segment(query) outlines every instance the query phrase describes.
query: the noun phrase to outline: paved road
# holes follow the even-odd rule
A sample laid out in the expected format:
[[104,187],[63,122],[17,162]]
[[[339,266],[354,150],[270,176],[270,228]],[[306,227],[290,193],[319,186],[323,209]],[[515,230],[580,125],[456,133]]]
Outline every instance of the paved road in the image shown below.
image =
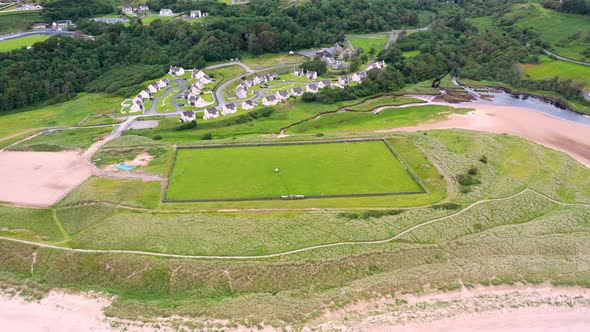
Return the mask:
[[240,66],[245,69],[247,73],[252,73],[255,71],[253,70],[245,64],[239,61],[233,61],[235,62],[230,62],[219,64],[208,66],[203,69],[215,69],[229,66],[236,65]]
[[563,61],[566,61],[572,63],[588,66],[590,66],[590,63],[589,63],[582,61],[571,59],[561,56],[548,50],[544,49],[543,52],[547,55]]
[[42,30],[30,31],[14,33],[10,34],[0,35],[0,41],[20,38],[28,36],[39,35],[64,35],[81,38],[95,38],[93,36],[82,34],[78,32],[70,31],[64,30],[66,31],[51,29],[44,29]]
[[144,111],[144,115],[162,115],[157,112],[157,106],[161,99],[168,95],[172,90],[180,88],[180,91],[173,96],[170,102],[175,109],[175,113],[180,113],[183,109],[177,104],[176,99],[178,97],[189,87],[188,81],[185,79],[176,79],[171,81],[171,83],[176,81],[177,85],[175,86],[170,86],[165,89],[165,92],[160,95],[152,100],[152,104],[149,110]]
[[459,211],[443,217],[435,218],[409,228],[387,239],[370,241],[360,241],[338,242],[307,247],[278,253],[255,256],[216,256],[171,254],[145,251],[96,249],[79,249],[64,247],[43,243],[0,236],[0,240],[14,242],[33,246],[65,251],[82,253],[129,254],[171,258],[194,259],[240,260],[254,260],[285,256],[324,248],[328,248],[341,246],[370,245],[389,243],[415,230],[434,223],[437,223],[462,214],[484,203],[503,201],[512,199],[529,192],[533,193],[542,197],[555,204],[562,206],[590,207],[590,204],[574,203],[565,203],[554,199],[533,189],[527,188],[519,192],[506,197],[485,199],[475,202]]

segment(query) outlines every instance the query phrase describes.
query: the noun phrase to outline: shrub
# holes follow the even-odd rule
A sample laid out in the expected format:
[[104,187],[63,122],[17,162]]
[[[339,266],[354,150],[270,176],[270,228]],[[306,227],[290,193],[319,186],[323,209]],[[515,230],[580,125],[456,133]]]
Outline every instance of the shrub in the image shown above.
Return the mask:
[[480,181],[472,177],[471,175],[467,174],[460,174],[456,176],[456,178],[460,185],[467,186],[475,185],[480,183]]
[[154,135],[152,139],[155,140],[161,140],[162,138],[162,136],[160,135]]
[[468,171],[468,174],[471,175],[477,175],[478,171],[479,170],[475,167],[471,167]]
[[179,130],[183,130],[196,128],[197,126],[197,125],[196,121],[189,121],[191,122],[186,122],[180,125]]
[[432,205],[431,207],[432,209],[449,210],[455,210],[461,208],[461,205],[454,203],[441,203],[443,204]]
[[479,160],[481,162],[485,164],[489,163],[488,162],[488,160],[487,156],[483,155]]
[[200,138],[203,140],[212,140],[213,138],[212,134],[211,133],[207,133],[205,134]]
[[369,210],[362,213],[361,214],[353,212],[343,212],[338,214],[339,217],[350,219],[350,220],[359,219],[380,218],[386,216],[398,215],[404,212],[404,210],[397,209],[395,210]]

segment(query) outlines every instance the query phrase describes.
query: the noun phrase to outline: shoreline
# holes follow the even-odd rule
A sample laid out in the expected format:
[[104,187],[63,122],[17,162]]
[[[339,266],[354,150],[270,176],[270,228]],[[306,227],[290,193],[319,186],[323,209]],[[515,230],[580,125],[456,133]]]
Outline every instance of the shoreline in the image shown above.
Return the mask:
[[[517,136],[567,154],[590,169],[590,129],[586,126],[570,121],[566,121],[524,107],[485,105],[481,103],[467,106],[476,110],[463,115],[459,114],[452,114],[445,120],[420,124],[413,126],[376,130],[375,133],[386,133],[398,131],[407,132],[441,129],[463,129],[502,134],[507,134]],[[465,107],[464,105],[454,105],[449,106],[456,108]]]

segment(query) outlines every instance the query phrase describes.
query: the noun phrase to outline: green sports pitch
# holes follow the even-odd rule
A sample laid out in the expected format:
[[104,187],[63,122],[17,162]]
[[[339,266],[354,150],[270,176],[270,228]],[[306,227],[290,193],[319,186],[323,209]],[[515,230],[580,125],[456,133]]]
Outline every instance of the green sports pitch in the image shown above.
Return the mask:
[[256,145],[252,146],[236,145],[204,147],[178,148],[176,155],[164,201],[252,200],[259,199],[306,197],[329,197],[363,195],[380,195],[425,192],[383,140],[372,141],[361,141],[283,144]]

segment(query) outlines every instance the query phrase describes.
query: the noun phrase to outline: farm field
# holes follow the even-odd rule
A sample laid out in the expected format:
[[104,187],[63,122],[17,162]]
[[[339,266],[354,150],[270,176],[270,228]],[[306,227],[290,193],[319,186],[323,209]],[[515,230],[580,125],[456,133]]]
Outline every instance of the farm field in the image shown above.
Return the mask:
[[401,163],[382,141],[370,141],[366,142],[346,142],[319,144],[306,144],[228,147],[187,149],[183,148],[178,150],[167,193],[165,199],[170,201],[181,200],[223,199],[233,198],[249,199],[298,195],[313,196],[392,193],[405,192],[422,192],[421,188],[406,171]]
[[351,35],[346,37],[351,41],[353,45],[356,49],[362,48],[366,54],[373,48],[374,48],[377,55],[381,50],[383,50],[390,35],[386,34],[369,34],[365,35]]
[[0,52],[5,52],[22,48],[23,47],[31,46],[37,42],[45,41],[50,38],[50,36],[40,35],[36,35],[34,36],[30,36],[14,39],[3,41],[0,42]]
[[590,87],[590,66],[586,66],[558,60],[553,60],[548,57],[544,56],[541,59],[541,64],[531,65],[521,65],[524,77],[529,77],[533,80],[548,80],[554,78],[558,78],[561,80],[572,80],[584,84],[586,88]]

